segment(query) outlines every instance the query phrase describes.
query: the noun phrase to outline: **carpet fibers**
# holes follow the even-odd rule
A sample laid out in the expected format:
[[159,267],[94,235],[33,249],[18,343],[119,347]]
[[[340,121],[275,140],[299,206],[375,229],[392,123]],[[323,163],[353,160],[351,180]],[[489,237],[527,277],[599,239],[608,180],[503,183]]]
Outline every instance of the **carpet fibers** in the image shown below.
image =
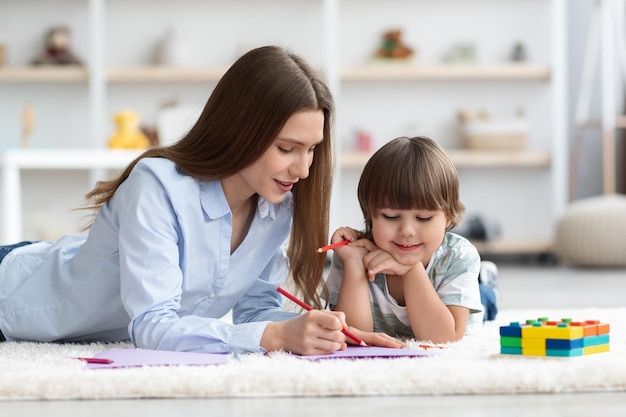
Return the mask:
[[[545,393],[626,391],[626,308],[595,309],[521,310],[503,310],[495,322],[489,322],[479,331],[447,346],[436,356],[415,358],[305,361],[284,353],[276,353],[269,357],[258,354],[241,355],[217,366],[168,366],[114,369],[90,369],[73,357],[89,357],[102,350],[132,347],[126,343],[81,345],[20,342],[0,343],[0,400],[166,398],[187,398],[344,396]],[[499,354],[499,326],[539,316],[556,320],[567,317],[577,321],[598,320],[610,324],[610,352],[571,358],[543,357],[526,357]]]

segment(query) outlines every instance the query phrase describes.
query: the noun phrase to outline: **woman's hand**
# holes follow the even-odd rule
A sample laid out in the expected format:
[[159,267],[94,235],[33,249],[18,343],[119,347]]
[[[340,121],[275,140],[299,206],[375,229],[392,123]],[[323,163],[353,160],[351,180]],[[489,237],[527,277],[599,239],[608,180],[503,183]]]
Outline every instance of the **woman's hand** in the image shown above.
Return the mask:
[[346,348],[346,336],[342,333],[342,329],[347,326],[343,312],[334,312],[323,310],[311,310],[304,314],[286,321],[268,323],[261,338],[261,346],[268,351],[282,350],[301,355],[316,355],[327,354],[337,350],[342,350]]

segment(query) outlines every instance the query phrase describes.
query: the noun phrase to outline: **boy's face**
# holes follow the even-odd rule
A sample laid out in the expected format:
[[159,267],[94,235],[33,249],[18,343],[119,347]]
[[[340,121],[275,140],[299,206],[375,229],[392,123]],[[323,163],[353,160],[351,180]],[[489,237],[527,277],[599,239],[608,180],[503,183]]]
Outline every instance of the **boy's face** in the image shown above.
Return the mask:
[[426,267],[435,251],[443,241],[448,223],[447,215],[441,210],[434,211],[428,210],[405,210],[386,208],[382,208],[375,211],[372,220],[372,235],[374,242],[378,247],[392,255],[397,262],[407,265],[413,265],[420,261]]

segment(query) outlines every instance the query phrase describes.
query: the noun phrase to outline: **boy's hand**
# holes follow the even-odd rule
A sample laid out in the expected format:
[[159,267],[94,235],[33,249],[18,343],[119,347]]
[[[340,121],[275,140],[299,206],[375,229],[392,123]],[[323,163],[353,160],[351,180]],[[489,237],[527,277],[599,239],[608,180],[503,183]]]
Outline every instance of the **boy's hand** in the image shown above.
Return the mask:
[[399,263],[391,254],[377,247],[373,242],[363,239],[359,242],[366,240],[365,246],[368,251],[368,253],[363,256],[363,263],[366,269],[369,281],[373,281],[377,273],[382,273],[390,275],[394,275],[403,276],[409,272],[415,265],[407,265]]
[[368,252],[360,245],[352,245],[363,237],[363,233],[354,229],[347,227],[341,227],[334,232],[331,238],[331,244],[337,243],[348,239],[351,243],[348,245],[333,249],[335,252],[344,262],[350,259],[361,259]]
[[[407,347],[405,343],[395,338],[384,333],[362,331],[353,327],[349,327],[350,332],[351,332],[365,342],[369,346],[374,346],[392,348],[402,348]],[[349,338],[347,341],[350,342]]]

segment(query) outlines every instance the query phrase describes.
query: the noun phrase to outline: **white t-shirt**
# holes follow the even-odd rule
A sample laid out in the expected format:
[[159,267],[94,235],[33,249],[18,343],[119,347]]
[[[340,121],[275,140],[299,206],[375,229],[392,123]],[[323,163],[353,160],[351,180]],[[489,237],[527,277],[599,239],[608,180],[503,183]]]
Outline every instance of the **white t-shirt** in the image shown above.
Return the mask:
[[[447,232],[439,248],[435,251],[426,269],[428,275],[438,295],[444,304],[465,307],[470,310],[470,317],[467,328],[466,334],[482,324],[483,311],[480,296],[478,278],[480,267],[480,257],[475,247],[465,238],[453,233]],[[400,306],[389,293],[385,274],[376,274],[375,280],[369,283],[370,301],[372,310],[374,327],[374,332],[383,332],[390,335],[403,338],[414,338],[413,333],[411,329],[406,306]],[[343,277],[343,260],[334,254],[327,281],[329,293],[329,305],[337,304]]]

